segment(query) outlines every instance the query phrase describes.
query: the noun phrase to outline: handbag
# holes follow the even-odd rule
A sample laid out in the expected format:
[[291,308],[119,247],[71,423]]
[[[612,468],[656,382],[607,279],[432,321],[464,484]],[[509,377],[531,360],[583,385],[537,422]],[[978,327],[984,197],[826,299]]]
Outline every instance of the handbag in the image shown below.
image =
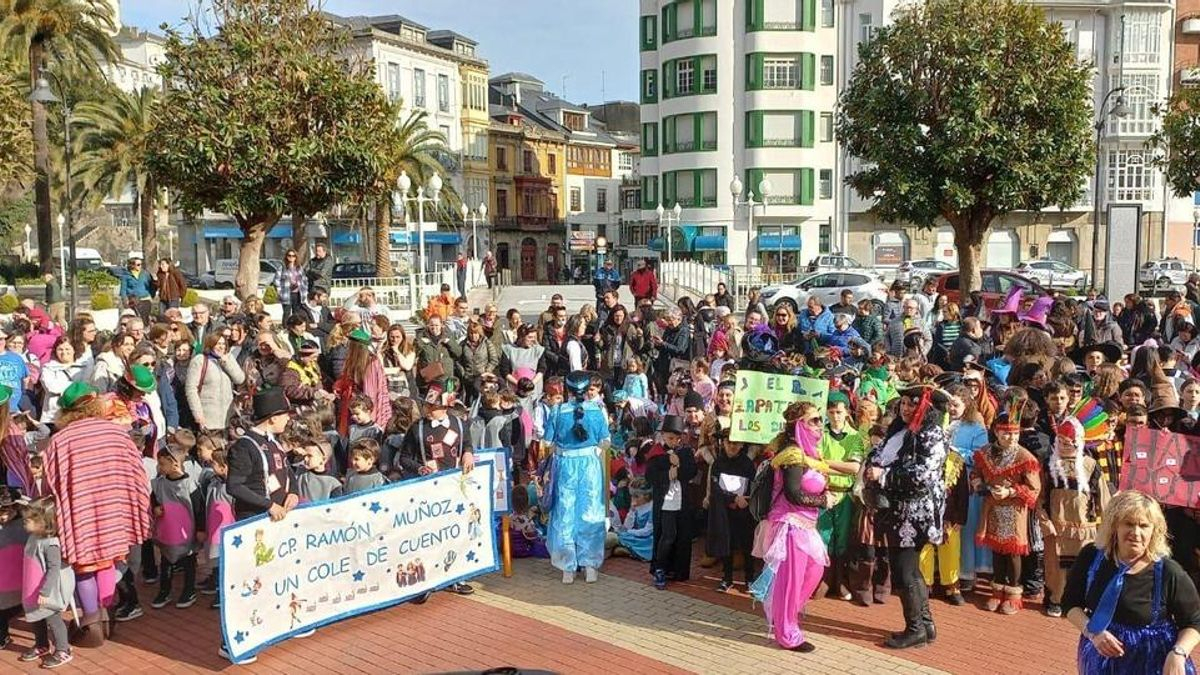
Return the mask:
[[431,383],[442,379],[445,375],[445,369],[440,361],[435,361],[423,367],[419,371],[423,381],[426,383]]

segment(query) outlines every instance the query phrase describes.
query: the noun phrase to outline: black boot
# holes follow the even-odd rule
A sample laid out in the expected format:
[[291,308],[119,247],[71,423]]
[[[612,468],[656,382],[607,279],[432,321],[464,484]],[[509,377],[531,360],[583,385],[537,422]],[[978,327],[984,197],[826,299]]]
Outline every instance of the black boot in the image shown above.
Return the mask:
[[922,610],[921,611],[921,619],[925,630],[926,642],[930,644],[934,643],[937,636],[936,627],[934,623],[929,602],[928,592],[928,588],[922,588],[921,599]]
[[905,630],[899,636],[895,636],[886,641],[884,646],[893,649],[901,649],[925,646],[928,641],[925,624],[922,619],[923,604],[921,600],[923,589],[923,583],[913,584],[898,589],[905,621]]

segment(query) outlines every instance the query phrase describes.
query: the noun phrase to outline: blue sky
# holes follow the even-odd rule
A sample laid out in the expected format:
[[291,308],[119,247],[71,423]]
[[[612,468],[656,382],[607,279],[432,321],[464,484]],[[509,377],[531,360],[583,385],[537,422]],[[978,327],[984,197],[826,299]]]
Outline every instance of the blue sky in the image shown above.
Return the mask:
[[[443,0],[416,2],[410,0],[325,0],[325,11],[345,15],[400,14],[431,29],[452,29],[478,41],[480,55],[489,60],[492,75],[513,71],[527,72],[544,81],[548,89],[562,95],[564,75],[567,98],[575,102],[597,103],[606,100],[634,100],[638,92],[638,3],[632,0]],[[178,25],[196,0],[121,0],[122,22],[128,25],[155,30],[163,23]]]

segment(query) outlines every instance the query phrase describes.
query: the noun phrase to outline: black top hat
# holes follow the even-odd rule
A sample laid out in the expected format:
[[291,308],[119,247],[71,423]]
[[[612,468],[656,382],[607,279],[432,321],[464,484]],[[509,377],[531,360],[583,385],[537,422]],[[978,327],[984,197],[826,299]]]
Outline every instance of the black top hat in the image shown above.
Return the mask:
[[1174,428],[1177,423],[1188,416],[1188,412],[1177,406],[1159,406],[1148,411],[1148,419],[1152,427],[1169,430]]
[[684,397],[684,409],[693,408],[703,410],[705,407],[703,398],[700,394],[693,390],[689,390]]
[[675,415],[666,415],[663,419],[660,431],[664,433],[671,433],[682,434],[685,430],[685,426],[682,417]]
[[1118,363],[1123,355],[1123,349],[1118,345],[1112,342],[1103,342],[1080,347],[1073,350],[1070,354],[1070,358],[1077,363],[1082,365],[1085,358],[1088,353],[1095,352],[1101,353],[1106,361],[1110,363]]
[[291,407],[282,388],[274,388],[258,392],[253,398],[253,418],[255,422],[260,422],[277,415],[290,413]]

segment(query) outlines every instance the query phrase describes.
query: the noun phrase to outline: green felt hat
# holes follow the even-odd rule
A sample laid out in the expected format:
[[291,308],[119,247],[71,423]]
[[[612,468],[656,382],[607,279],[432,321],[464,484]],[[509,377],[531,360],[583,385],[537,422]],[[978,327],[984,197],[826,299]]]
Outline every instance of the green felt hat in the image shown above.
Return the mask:
[[850,403],[849,397],[843,390],[835,389],[828,392],[827,405],[832,405],[836,403],[843,403],[849,407]]
[[68,386],[60,398],[60,408],[64,410],[71,410],[83,403],[91,400],[97,397],[100,393],[92,386],[83,382],[75,382]]
[[349,335],[350,340],[366,345],[370,345],[372,341],[370,334],[360,326],[352,331]]
[[138,363],[129,367],[125,375],[125,380],[137,390],[145,394],[154,392],[157,386],[157,381],[151,369]]
[[0,404],[4,404],[9,402],[13,393],[14,393],[12,388],[8,386],[0,384]]

